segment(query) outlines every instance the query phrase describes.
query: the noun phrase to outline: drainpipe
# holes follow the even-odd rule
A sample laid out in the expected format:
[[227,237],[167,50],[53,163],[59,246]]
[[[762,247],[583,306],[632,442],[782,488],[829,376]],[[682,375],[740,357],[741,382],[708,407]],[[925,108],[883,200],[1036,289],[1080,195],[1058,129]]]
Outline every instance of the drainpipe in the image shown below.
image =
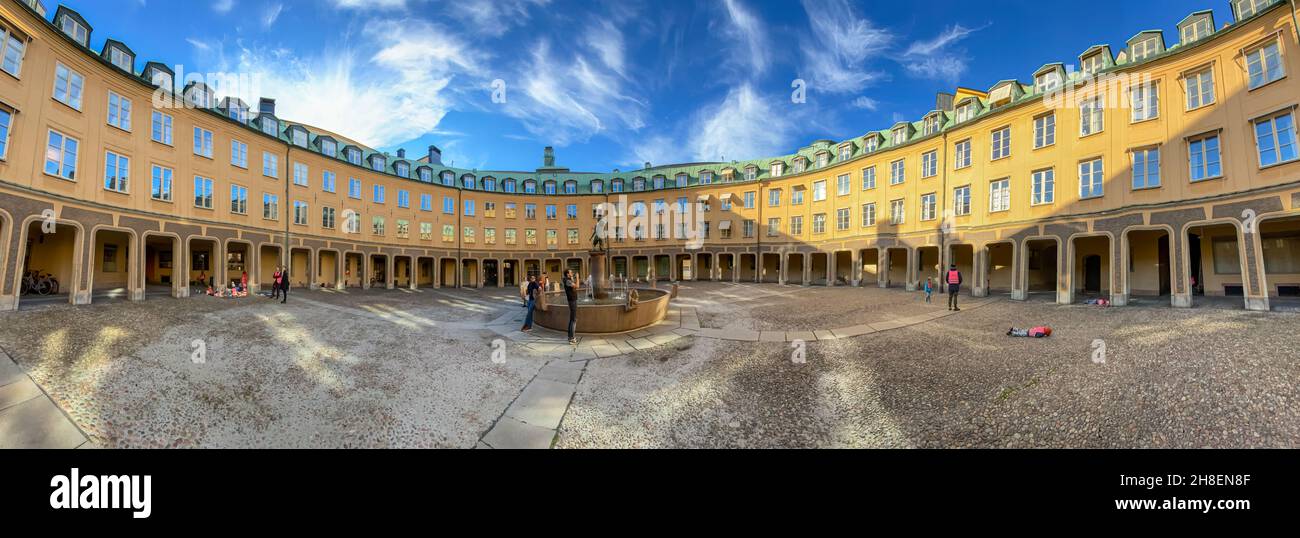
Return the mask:
[[[940,220],[939,227],[939,257],[941,274],[946,269],[944,262],[953,263],[952,260],[946,260],[947,248],[946,250],[947,238],[944,232],[944,223],[947,218],[948,170],[947,152],[948,144],[948,131],[942,131],[941,140],[942,145],[940,153],[942,159],[938,165],[941,170],[941,191],[936,194],[937,201],[943,216]],[[974,272],[973,266],[971,271]]]
[[463,269],[463,248],[462,225],[461,217],[463,206],[463,190],[460,183],[460,177],[454,179],[457,192],[456,205],[453,209],[455,213],[457,225],[454,231],[454,237],[456,237],[457,253],[457,257],[454,283],[457,288],[461,287],[461,276]]
[[1296,0],[1290,0],[1291,12],[1293,20],[1293,32],[1296,36],[1298,44],[1300,42],[1300,16],[1297,15]]
[[[292,275],[292,260],[290,246],[290,216],[289,211],[286,211],[286,217],[284,220],[284,246],[282,263],[289,271]],[[292,149],[292,145],[286,144],[285,155],[286,174],[283,179],[284,185],[284,196],[285,206],[287,210],[292,209],[292,202],[290,199],[290,185],[291,180],[290,171],[290,156]]]

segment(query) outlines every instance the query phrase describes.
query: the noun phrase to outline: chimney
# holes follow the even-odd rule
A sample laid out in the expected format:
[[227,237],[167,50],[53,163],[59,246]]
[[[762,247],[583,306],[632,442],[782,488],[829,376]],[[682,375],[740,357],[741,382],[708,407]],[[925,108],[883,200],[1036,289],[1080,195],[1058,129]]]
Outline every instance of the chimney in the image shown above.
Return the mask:
[[406,152],[404,148],[399,148],[397,151],[397,157],[401,159],[405,159],[406,157]]
[[940,111],[951,112],[954,108],[954,99],[956,97],[952,94],[940,92],[937,96],[935,109]]
[[442,155],[441,150],[435,146],[431,145],[428,148],[428,160],[430,164],[436,164],[441,165],[442,161],[441,157]]
[[644,169],[648,169],[651,168],[651,163],[647,161],[647,162],[644,163]]
[[258,107],[259,114],[274,116],[276,115],[276,103],[275,99],[267,98],[261,98],[259,101],[259,109]]

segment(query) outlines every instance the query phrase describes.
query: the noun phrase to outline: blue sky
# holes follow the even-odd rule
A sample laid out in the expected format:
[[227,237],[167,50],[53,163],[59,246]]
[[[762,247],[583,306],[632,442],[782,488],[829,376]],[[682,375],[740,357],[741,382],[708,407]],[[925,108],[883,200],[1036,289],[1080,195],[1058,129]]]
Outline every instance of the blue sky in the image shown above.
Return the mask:
[[[280,117],[332,130],[379,148],[420,154],[433,143],[459,168],[530,170],[540,166],[543,146],[555,145],[558,164],[582,171],[630,170],[642,165],[756,158],[789,153],[818,138],[844,139],[922,115],[934,107],[935,94],[961,85],[984,90],[1007,77],[1029,80],[1034,69],[1053,60],[1069,62],[1093,43],[1110,43],[1117,51],[1129,37],[1144,29],[1163,28],[1171,45],[1178,39],[1173,26],[1191,11],[1213,8],[1219,26],[1231,20],[1226,0],[1176,0],[1053,2],[990,0],[975,2],[685,0],[67,0],[94,25],[93,46],[97,51],[107,37],[125,41],[144,60],[157,60],[192,73],[243,73],[256,82],[256,93],[277,99]],[[806,81],[807,101],[796,105],[790,98],[794,79]],[[493,103],[493,81],[504,82],[505,103]]]

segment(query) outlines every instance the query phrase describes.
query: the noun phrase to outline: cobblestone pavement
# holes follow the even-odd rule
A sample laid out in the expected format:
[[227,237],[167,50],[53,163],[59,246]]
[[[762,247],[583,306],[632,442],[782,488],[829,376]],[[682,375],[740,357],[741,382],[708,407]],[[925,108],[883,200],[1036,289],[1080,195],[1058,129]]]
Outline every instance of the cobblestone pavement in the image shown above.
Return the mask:
[[[1300,444],[1297,314],[1203,308],[1059,306],[1045,302],[962,298],[962,312],[947,312],[942,294],[927,306],[919,293],[872,288],[831,288],[719,283],[685,283],[665,323],[624,335],[582,338],[576,347],[552,331],[518,332],[524,312],[512,289],[294,291],[287,306],[265,299],[162,298],[76,307],[60,305],[0,315],[0,348],[14,360],[6,379],[34,381],[34,387],[0,386],[0,395],[33,399],[41,391],[66,423],[47,443],[7,416],[18,407],[0,400],[0,444],[119,447],[468,447],[1294,447]],[[1052,325],[1056,334],[1046,339],[1008,338],[1008,326]]]

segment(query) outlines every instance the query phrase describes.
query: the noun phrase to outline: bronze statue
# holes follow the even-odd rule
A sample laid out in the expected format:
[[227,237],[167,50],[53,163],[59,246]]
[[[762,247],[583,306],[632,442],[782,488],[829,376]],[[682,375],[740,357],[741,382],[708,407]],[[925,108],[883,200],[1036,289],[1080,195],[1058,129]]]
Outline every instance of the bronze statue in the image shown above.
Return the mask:
[[593,232],[591,239],[593,252],[603,252],[607,251],[605,236],[606,236],[607,220],[604,214],[601,214]]

